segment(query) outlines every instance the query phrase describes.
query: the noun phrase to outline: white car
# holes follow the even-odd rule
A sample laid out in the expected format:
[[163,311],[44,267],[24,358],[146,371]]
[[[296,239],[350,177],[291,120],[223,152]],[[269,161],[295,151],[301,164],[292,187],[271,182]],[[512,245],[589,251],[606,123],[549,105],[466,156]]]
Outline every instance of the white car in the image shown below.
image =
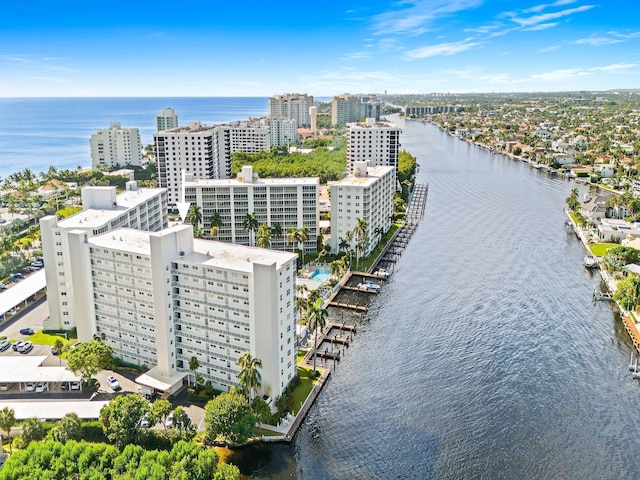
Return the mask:
[[36,383],[35,392],[37,393],[41,393],[45,391],[45,384],[43,383],[38,383],[37,385]]
[[75,382],[71,382],[70,386],[71,390],[80,390],[81,386],[81,382],[79,381]]
[[35,383],[30,382],[26,384],[26,391],[30,392],[34,391],[36,387]]
[[109,386],[113,391],[117,391],[121,390],[121,387],[117,379],[113,376],[110,376],[107,378],[107,382]]
[[169,428],[173,427],[174,421],[174,412],[172,411],[167,417],[165,422],[165,426],[168,428]]

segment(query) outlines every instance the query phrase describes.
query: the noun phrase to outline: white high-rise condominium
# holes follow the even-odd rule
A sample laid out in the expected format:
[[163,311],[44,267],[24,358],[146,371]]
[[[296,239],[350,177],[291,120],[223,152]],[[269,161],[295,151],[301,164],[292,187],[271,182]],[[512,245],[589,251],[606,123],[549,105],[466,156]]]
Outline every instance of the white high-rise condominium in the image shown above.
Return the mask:
[[[346,231],[353,230],[358,218],[363,219],[367,225],[364,250],[360,252],[360,256],[366,256],[373,250],[379,241],[382,234],[387,232],[391,226],[396,176],[395,168],[390,166],[369,167],[367,162],[357,162],[354,166],[354,173],[335,183],[331,187],[331,237],[330,244],[333,251],[339,251],[343,242],[347,237]],[[349,248],[353,249],[357,248],[357,238],[353,237]]]
[[400,144],[400,128],[389,122],[377,121],[368,117],[365,122],[347,124],[346,168],[348,173],[353,173],[353,162],[364,161],[369,161],[371,166],[392,166],[397,169]]
[[169,208],[173,208],[181,199],[181,188],[182,170],[193,175],[193,179],[202,179],[229,178],[231,171],[231,151],[230,126],[207,126],[197,122],[192,122],[186,127],[181,127],[154,134],[154,139],[158,181],[160,187],[167,188]]
[[158,132],[166,130],[173,129],[178,127],[178,117],[173,108],[163,108],[160,115],[156,115],[156,131]]
[[269,126],[271,145],[278,146],[282,146],[298,142],[297,121],[294,119],[289,119],[278,117],[270,117],[263,120],[262,123]]
[[260,123],[254,122],[241,121],[239,122],[234,122],[230,124],[230,132],[231,152],[243,152],[251,154],[270,150],[271,142],[271,138],[269,125],[261,122]]
[[247,351],[262,361],[262,385],[260,392],[274,399],[282,393],[296,373],[295,301],[296,297],[296,254],[267,250],[193,238],[191,225],[178,225],[155,233],[129,229],[120,229],[90,238],[85,232],[70,231],[70,244],[75,248],[75,266],[72,277],[77,311],[84,313],[78,320],[78,337],[81,342],[99,334],[112,348],[116,357],[127,362],[152,367],[147,373],[138,378],[138,383],[169,393],[179,390],[186,380],[190,359],[196,357],[200,366],[196,372],[218,389],[225,390],[238,385],[238,359]]
[[373,118],[378,121],[380,117],[380,104],[375,95],[356,95],[345,94],[332,97],[332,125],[337,126],[359,121],[363,118]]
[[97,235],[122,227],[128,227],[151,231],[157,231],[168,226],[166,189],[138,189],[135,182],[128,182],[126,192],[116,195],[116,187],[86,187],[81,190],[83,211],[59,221],[55,216],[45,216],[40,220],[42,248],[45,265],[50,316],[45,322],[45,329],[70,329],[77,325],[78,315],[74,308],[78,291],[74,290],[71,279],[77,266],[75,260],[76,250],[70,244],[68,238],[69,232],[77,231],[85,232],[87,236]]
[[142,161],[142,147],[138,128],[122,128],[120,122],[112,122],[109,128],[101,129],[91,136],[90,140],[92,168],[97,169],[108,169],[118,165],[121,166],[129,165],[140,166]]
[[188,176],[185,185],[185,201],[197,204],[201,209],[205,237],[209,235],[215,211],[220,215],[221,223],[214,238],[221,241],[249,245],[256,245],[255,232],[245,231],[244,222],[248,214],[253,214],[259,225],[266,223],[273,228],[279,224],[282,232],[279,236],[272,233],[270,248],[281,250],[298,248],[298,245],[286,244],[286,231],[292,228],[307,228],[308,238],[304,245],[305,252],[316,251],[319,219],[318,201],[319,189],[319,177],[301,178],[268,178],[260,179],[254,176],[252,166],[244,166],[237,179],[217,180],[192,180]]
[[309,109],[314,103],[313,97],[306,94],[290,93],[272,96],[269,100],[269,116],[273,118],[283,118],[296,120],[298,127],[310,127],[310,122]]

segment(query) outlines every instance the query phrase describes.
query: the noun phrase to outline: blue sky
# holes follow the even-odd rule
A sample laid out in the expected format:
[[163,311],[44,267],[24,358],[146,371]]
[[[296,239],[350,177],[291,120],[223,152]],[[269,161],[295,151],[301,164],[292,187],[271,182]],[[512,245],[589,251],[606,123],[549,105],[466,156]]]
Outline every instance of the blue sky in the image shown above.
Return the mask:
[[433,0],[292,2],[288,0],[224,2],[207,0],[101,3],[37,0],[4,2],[0,12],[0,96],[265,96],[287,92],[303,92],[322,97],[348,92],[393,93],[601,90],[620,88],[640,88],[640,3],[636,0]]

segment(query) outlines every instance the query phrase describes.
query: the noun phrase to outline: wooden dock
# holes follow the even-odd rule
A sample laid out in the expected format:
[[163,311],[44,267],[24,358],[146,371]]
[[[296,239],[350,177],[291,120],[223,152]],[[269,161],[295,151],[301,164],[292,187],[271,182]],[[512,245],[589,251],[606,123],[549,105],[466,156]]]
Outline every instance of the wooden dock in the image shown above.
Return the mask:
[[331,360],[335,360],[339,361],[340,359],[340,350],[333,351],[325,350],[317,350],[316,355],[317,357]]
[[346,290],[362,292],[363,293],[369,293],[376,294],[378,293],[378,289],[361,288],[344,285],[342,288]]
[[630,316],[623,316],[622,318],[624,326],[630,337],[636,350],[636,351],[640,352],[640,333],[637,328]]
[[354,333],[357,333],[357,326],[354,324],[334,323],[330,323],[329,326],[329,331],[334,328],[337,329],[347,331]]
[[367,312],[367,307],[365,306],[359,305],[355,305],[344,303],[331,301],[327,305],[332,306],[341,308],[345,308],[349,309],[363,312]]

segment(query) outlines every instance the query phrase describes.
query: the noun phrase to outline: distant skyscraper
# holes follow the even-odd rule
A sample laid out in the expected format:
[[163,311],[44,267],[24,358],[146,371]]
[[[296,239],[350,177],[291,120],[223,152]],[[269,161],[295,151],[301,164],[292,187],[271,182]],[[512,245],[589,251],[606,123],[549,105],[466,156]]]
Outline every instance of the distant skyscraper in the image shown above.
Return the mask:
[[182,169],[193,175],[195,180],[204,179],[229,178],[231,173],[231,150],[230,129],[229,125],[207,126],[197,122],[192,122],[186,127],[179,127],[154,134],[155,151],[159,186],[167,188],[169,206],[174,207],[181,199],[181,187]]
[[142,158],[142,147],[138,128],[122,128],[120,122],[111,122],[110,127],[99,130],[91,136],[90,141],[91,150],[92,168],[97,169],[108,169],[118,165],[122,166],[129,165],[140,166]]
[[269,126],[271,145],[278,146],[287,145],[298,141],[297,122],[295,119],[288,119],[280,117],[271,117],[263,120],[264,124]]
[[271,145],[270,130],[268,125],[262,123],[243,121],[230,123],[230,132],[231,152],[243,152],[252,154],[264,151],[269,151]]
[[178,117],[173,108],[163,108],[161,114],[156,115],[156,131],[158,132],[171,129],[178,127]]
[[293,94],[286,93],[286,94],[272,96],[269,100],[269,116],[273,118],[283,118],[296,120],[298,127],[310,127],[309,109],[314,103],[313,97],[306,94],[293,93]]
[[311,132],[314,133],[317,131],[317,107],[313,106],[309,108],[309,110],[311,125]]
[[380,105],[375,95],[361,95],[359,96],[347,94],[332,97],[332,126],[338,126],[353,122],[358,122],[364,118],[372,118],[379,121],[380,115]]

